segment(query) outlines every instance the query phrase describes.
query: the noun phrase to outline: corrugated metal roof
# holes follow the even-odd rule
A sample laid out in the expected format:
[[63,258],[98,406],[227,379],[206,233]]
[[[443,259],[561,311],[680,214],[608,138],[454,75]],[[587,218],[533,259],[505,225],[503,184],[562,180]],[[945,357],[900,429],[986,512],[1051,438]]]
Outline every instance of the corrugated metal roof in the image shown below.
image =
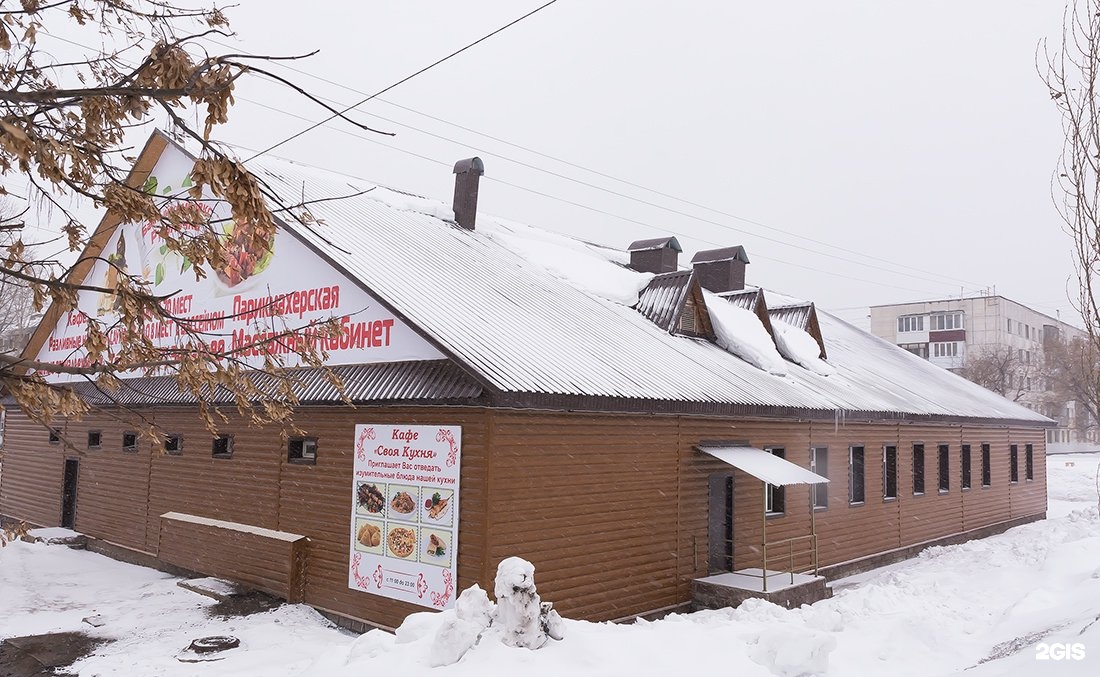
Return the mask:
[[[380,363],[359,365],[335,366],[330,369],[342,381],[345,395],[354,403],[405,401],[463,401],[478,398],[483,389],[459,368],[446,359],[429,361]],[[83,398],[93,405],[118,405],[135,406],[157,404],[193,404],[197,401],[193,393],[181,389],[174,375],[145,378],[124,379],[118,391],[105,391],[88,382],[74,383],[72,387]],[[341,402],[339,391],[327,378],[322,368],[295,368],[284,371],[285,378],[293,379],[296,393],[303,404]],[[247,374],[260,388],[271,388],[281,376],[255,371]],[[207,400],[216,403],[232,403],[236,393],[219,387]]]
[[717,294],[736,306],[755,313],[758,305],[763,299],[763,294],[761,290],[757,289],[747,289],[731,292],[724,292]]
[[682,248],[676,237],[663,237],[658,238],[639,240],[631,243],[627,249],[628,252],[641,251],[665,248],[670,248],[677,252],[683,252]]
[[656,275],[641,293],[636,309],[658,326],[667,331],[671,330],[672,324],[690,291],[690,282],[693,271],[685,270]]
[[811,303],[806,303],[794,304],[768,308],[768,313],[771,318],[783,321],[805,331],[809,331],[809,322],[815,306]]
[[734,259],[746,263],[750,262],[743,246],[736,246],[700,251],[696,253],[691,262],[693,263],[699,263],[723,261]]
[[310,212],[321,221],[308,227],[290,222],[290,229],[435,340],[445,350],[501,392],[728,404],[843,412],[892,412],[919,415],[1050,422],[1041,416],[827,314],[818,313],[835,374],[825,377],[795,366],[785,378],[765,373],[707,341],[669,334],[633,308],[592,295],[517,253],[492,236],[493,218],[479,213],[477,230],[468,231],[412,207],[404,208],[384,203],[373,193],[335,200],[372,184],[264,156],[248,164],[290,204],[311,200]]

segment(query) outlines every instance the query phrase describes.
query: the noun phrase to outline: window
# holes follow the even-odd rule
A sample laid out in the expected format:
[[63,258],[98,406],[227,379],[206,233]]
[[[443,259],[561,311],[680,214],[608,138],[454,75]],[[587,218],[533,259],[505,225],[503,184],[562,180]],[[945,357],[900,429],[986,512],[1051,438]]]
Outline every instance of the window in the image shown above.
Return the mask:
[[227,459],[232,458],[233,450],[233,437],[229,435],[219,435],[212,440],[212,457],[215,458]]
[[1012,333],[1012,328],[1013,320],[1009,318],[1008,320],[1007,318],[1007,329],[1006,329],[1008,333]]
[[943,444],[938,446],[938,490],[941,492],[947,492],[949,489],[949,445]]
[[101,431],[89,431],[87,439],[88,439],[87,446],[91,449],[97,449],[101,447],[102,439],[102,435]]
[[960,462],[961,468],[961,489],[966,490],[971,488],[972,481],[971,474],[971,449],[970,445],[962,445]]
[[137,450],[137,437],[136,433],[127,431],[122,434],[122,450],[125,451],[132,452]]
[[913,494],[918,495],[923,494],[925,489],[924,472],[924,445],[916,443],[913,447]]
[[1018,482],[1018,445],[1010,445],[1010,483],[1014,483]]
[[930,317],[930,328],[933,330],[944,330],[963,329],[963,313],[959,312],[952,312],[948,313],[941,313],[935,314]]
[[983,487],[991,487],[991,472],[990,449],[990,444],[981,444],[981,479]]
[[1033,446],[1032,444],[1025,444],[1025,480],[1034,480]]
[[943,342],[941,343],[935,343],[931,344],[934,357],[958,357],[959,342]]
[[929,343],[899,343],[899,347],[926,360],[929,356]]
[[288,461],[292,463],[307,464],[316,464],[316,452],[317,442],[316,438],[291,438],[288,442]]
[[[816,447],[811,449],[810,469],[817,474],[827,478],[828,476],[828,451],[826,447]],[[815,509],[823,509],[828,507],[828,484],[815,484],[811,486],[811,496],[812,504]]]
[[49,439],[48,437],[49,444],[60,444],[60,428],[51,428],[49,432]]
[[[784,487],[770,484],[766,484],[766,490],[765,509],[767,514],[780,514],[785,512],[785,492]],[[781,448],[767,448],[766,451],[780,458],[785,458],[785,450]]]
[[883,495],[884,499],[897,499],[897,448],[894,446],[885,446],[883,452]]
[[865,491],[864,448],[861,446],[850,447],[849,462],[849,500],[850,504],[862,504],[865,500]]
[[918,332],[924,330],[924,315],[910,315],[898,317],[898,332]]
[[167,454],[176,455],[182,455],[182,439],[180,435],[171,434],[166,436],[164,444],[164,450]]

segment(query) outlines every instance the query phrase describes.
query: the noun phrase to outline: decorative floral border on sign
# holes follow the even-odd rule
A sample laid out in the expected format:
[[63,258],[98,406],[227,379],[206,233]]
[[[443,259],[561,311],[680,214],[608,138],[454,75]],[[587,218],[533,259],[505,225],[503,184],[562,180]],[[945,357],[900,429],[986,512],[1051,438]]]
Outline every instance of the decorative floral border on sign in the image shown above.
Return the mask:
[[419,598],[423,598],[424,594],[430,587],[425,578],[424,574],[420,572],[416,585],[416,589]]
[[442,575],[444,580],[445,588],[443,593],[432,592],[430,596],[433,604],[443,609],[449,603],[451,595],[454,591],[454,586],[452,574],[449,570],[443,570]]
[[436,435],[436,442],[446,441],[449,446],[449,450],[446,461],[447,467],[453,467],[457,462],[458,447],[454,439],[453,433],[448,429],[441,428]]
[[356,456],[358,460],[362,461],[366,460],[365,440],[375,440],[375,431],[373,427],[363,429],[356,442]]
[[358,587],[363,590],[368,590],[371,586],[371,582],[369,578],[362,576],[359,572],[359,566],[361,559],[361,554],[357,552],[353,556],[351,563],[351,572],[355,580]]

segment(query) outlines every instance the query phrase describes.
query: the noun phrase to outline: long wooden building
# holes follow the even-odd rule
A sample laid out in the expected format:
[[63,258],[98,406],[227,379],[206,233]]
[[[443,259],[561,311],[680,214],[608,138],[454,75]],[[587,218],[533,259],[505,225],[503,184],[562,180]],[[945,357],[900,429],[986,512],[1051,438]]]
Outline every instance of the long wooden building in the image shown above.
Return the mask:
[[[1045,430],[1052,422],[831,316],[808,303],[744,285],[748,256],[740,246],[700,253],[683,266],[674,237],[635,242],[627,251],[609,249],[476,214],[479,159],[458,163],[454,211],[439,203],[290,162],[258,158],[250,168],[288,204],[309,200],[312,220],[283,219],[271,252],[243,280],[217,275],[195,283],[140,225],[103,222],[87,255],[111,254],[133,271],[155,272],[157,293],[177,291],[178,313],[209,322],[211,334],[244,344],[272,323],[343,317],[346,334],[326,345],[353,409],[317,370],[299,368],[302,404],[294,416],[305,435],[284,441],[278,428],[253,428],[235,418],[214,436],[202,425],[194,400],[168,376],[135,377],[109,395],[81,383],[68,384],[98,406],[93,415],[46,430],[9,409],[3,436],[0,515],[38,525],[67,525],[91,537],[93,546],[117,556],[227,577],[318,608],[353,625],[393,627],[412,611],[451,606],[456,592],[476,582],[490,590],[497,562],[514,554],[535,563],[540,593],[566,616],[603,621],[689,606],[694,581],[720,572],[865,566],[916,551],[919,546],[985,534],[1045,516]],[[49,313],[24,354],[40,360],[79,363],[81,315],[110,316],[110,304],[89,294],[71,314]],[[159,133],[139,156],[131,178],[134,186],[163,185],[168,210],[171,186],[184,184],[193,159]],[[812,472],[829,483],[781,485],[761,469],[772,462]],[[140,439],[125,422],[127,410],[155,420],[165,440]],[[85,280],[106,280],[101,261],[80,270]],[[778,552],[790,567],[772,564]]]

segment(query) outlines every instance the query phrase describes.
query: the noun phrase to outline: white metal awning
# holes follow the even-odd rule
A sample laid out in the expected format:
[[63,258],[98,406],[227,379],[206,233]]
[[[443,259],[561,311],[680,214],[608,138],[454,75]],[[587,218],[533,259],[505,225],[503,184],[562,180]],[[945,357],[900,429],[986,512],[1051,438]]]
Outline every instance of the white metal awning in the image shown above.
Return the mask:
[[799,484],[809,484],[828,483],[829,479],[761,449],[741,446],[696,446],[697,449],[772,485],[783,486]]

